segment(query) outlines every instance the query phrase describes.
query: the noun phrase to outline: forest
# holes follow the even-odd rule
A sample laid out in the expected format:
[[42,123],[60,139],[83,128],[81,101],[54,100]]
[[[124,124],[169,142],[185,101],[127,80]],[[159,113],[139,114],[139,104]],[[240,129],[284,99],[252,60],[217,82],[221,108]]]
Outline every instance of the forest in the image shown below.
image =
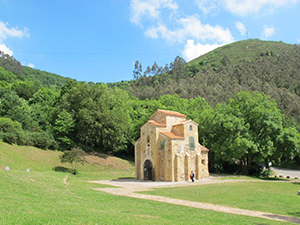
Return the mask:
[[133,80],[106,84],[102,83],[82,82],[23,66],[14,58],[0,52],[0,136],[3,141],[12,144],[35,146],[43,149],[66,150],[77,147],[87,152],[101,152],[132,159],[134,154],[134,144],[140,135],[140,128],[158,108],[178,111],[199,124],[199,142],[210,149],[210,171],[219,172],[252,173],[251,167],[254,163],[268,165],[268,163],[300,165],[300,136],[299,131],[300,111],[300,46],[286,44],[279,42],[265,42],[258,40],[250,40],[234,43],[217,49],[188,63],[178,56],[168,65],[160,67],[154,62],[152,67],[148,66],[144,72],[140,63],[136,61],[133,71]]

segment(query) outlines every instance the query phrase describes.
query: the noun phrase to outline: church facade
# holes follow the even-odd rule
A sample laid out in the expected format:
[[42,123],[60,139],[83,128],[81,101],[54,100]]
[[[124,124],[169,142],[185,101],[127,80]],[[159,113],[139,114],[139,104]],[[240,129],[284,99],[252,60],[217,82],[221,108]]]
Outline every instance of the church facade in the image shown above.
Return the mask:
[[178,112],[158,109],[141,128],[141,136],[135,143],[135,167],[136,179],[144,180],[163,181],[169,181],[169,182],[189,180],[190,171],[194,171],[195,177],[196,180],[209,176],[208,167],[208,149],[198,143],[198,124],[191,120],[186,120],[186,116]]

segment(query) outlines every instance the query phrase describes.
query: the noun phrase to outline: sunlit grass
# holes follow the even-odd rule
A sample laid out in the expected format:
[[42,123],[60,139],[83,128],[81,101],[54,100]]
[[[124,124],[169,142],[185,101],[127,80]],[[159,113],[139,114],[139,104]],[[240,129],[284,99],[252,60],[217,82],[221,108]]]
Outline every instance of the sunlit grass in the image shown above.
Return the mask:
[[155,190],[143,193],[157,195],[193,201],[210,203],[229,206],[239,208],[285,215],[297,217],[300,217],[300,196],[296,194],[300,188],[300,183],[276,181],[269,182],[257,180],[258,181],[250,181],[232,182],[215,184],[199,185],[191,185],[187,187],[169,188],[153,189]]
[[[283,224],[284,223],[258,218],[228,214],[152,201],[112,195],[99,191],[92,190],[95,188],[102,188],[110,186],[94,183],[90,183],[86,181],[114,179],[134,177],[134,168],[131,163],[117,160],[117,164],[122,166],[118,168],[97,163],[93,164],[86,164],[79,169],[79,174],[75,176],[65,172],[57,172],[52,169],[57,166],[70,167],[66,164],[60,164],[58,157],[61,153],[52,151],[46,151],[30,147],[11,146],[0,142],[0,165],[3,169],[6,165],[10,167],[10,171],[0,170],[0,224],[10,225],[14,224],[18,225],[53,224],[59,225],[78,224],[186,224]],[[68,175],[67,186],[63,181]],[[24,172],[28,167],[31,172]]]
[[108,187],[104,185],[85,182],[89,177],[92,181],[100,176],[96,175],[94,177],[92,173],[86,174],[83,177],[71,175],[68,180],[69,185],[64,185],[63,178],[67,175],[64,173],[51,171],[49,172],[31,172],[27,173],[22,171],[0,171],[0,205],[0,224],[108,224],[209,224],[285,224],[278,222],[257,218],[227,214],[175,205],[146,200],[111,195],[100,191],[95,191],[91,188]]

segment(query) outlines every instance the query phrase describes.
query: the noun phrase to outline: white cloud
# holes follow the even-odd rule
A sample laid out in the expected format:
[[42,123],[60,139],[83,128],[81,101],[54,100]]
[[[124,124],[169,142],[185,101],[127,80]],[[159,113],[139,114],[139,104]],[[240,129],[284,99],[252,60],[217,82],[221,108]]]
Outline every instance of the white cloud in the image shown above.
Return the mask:
[[190,39],[188,40],[187,41],[185,47],[183,51],[183,57],[187,60],[185,61],[189,61],[191,60],[207,53],[217,48],[222,46],[217,43],[213,44],[206,44],[204,45],[200,43],[195,44],[194,41],[195,40]]
[[28,28],[24,28],[24,30],[23,31],[19,29],[17,28],[19,27],[13,28],[8,28],[9,24],[7,22],[6,24],[1,21],[0,22],[0,42],[3,42],[6,38],[11,37],[21,38],[25,37],[29,37],[29,32]]
[[217,9],[219,4],[218,5],[218,0],[195,0],[195,3],[198,8],[205,14],[207,14],[211,12],[216,10]]
[[299,44],[300,42],[300,38],[298,38],[296,39]]
[[225,0],[223,4],[228,11],[234,14],[236,14],[240,16],[247,16],[251,14],[255,14],[259,12],[264,8],[265,12],[270,13],[274,11],[274,9],[282,6],[296,3],[299,0],[242,0],[244,1],[236,0]]
[[240,31],[241,35],[245,35],[247,31],[243,23],[242,23],[238,21],[237,23],[236,21],[236,26],[239,31]]
[[7,23],[3,23],[1,20],[0,23],[0,51],[1,51],[11,56],[13,55],[13,51],[3,43],[6,39],[11,37],[16,38],[30,37],[29,36],[29,32],[28,28],[24,28],[24,30],[23,31],[18,28],[19,27],[13,28],[9,28],[9,24]]
[[30,63],[27,65],[27,66],[31,68],[34,68],[34,64]]
[[5,44],[1,44],[0,42],[0,51],[4,52],[4,53],[9,55],[12,56],[13,55],[13,51],[8,48]]
[[152,19],[158,19],[161,12],[160,9],[165,8],[175,11],[179,8],[178,7],[177,3],[173,0],[131,0],[130,4],[131,8],[131,22],[139,25],[142,17],[146,17]]
[[193,38],[198,40],[205,41],[211,40],[223,43],[229,43],[235,40],[234,39],[231,34],[230,30],[227,28],[225,29],[220,26],[212,26],[209,24],[202,24],[197,16],[191,16],[186,18],[182,18],[176,21],[181,28],[176,29],[172,30],[168,29],[164,24],[160,24],[147,29],[145,33],[146,37],[154,38],[158,38],[160,37],[170,42],[182,42],[189,38]]
[[270,27],[264,26],[264,31],[263,29],[262,36],[263,38],[267,38],[273,35],[275,31],[274,27]]
[[199,9],[205,13],[206,13],[210,12],[219,8],[222,8],[228,11],[233,14],[241,16],[246,16],[256,14],[264,10],[264,13],[268,14],[273,13],[276,8],[286,5],[296,4],[300,0],[241,0],[210,0],[212,1],[206,0],[195,0],[195,2]]

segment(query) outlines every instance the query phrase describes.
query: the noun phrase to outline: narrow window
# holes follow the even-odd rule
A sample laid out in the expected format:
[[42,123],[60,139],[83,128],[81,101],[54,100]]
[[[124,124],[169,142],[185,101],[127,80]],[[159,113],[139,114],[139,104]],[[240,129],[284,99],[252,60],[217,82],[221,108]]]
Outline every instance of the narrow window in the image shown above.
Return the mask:
[[189,144],[190,150],[195,150],[195,146],[194,137],[189,137]]
[[147,136],[147,143],[150,143],[150,138],[151,137]]
[[191,132],[192,130],[192,126],[191,124],[189,128],[190,130]]
[[165,140],[161,141],[161,151],[164,151],[165,147]]

